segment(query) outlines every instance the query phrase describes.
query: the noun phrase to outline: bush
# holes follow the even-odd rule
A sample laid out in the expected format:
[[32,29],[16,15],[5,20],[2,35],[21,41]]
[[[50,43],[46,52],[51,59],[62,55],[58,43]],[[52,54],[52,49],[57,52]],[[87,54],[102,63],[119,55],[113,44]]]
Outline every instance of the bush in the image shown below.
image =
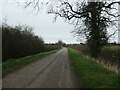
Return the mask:
[[[100,61],[98,62],[102,62],[110,67],[111,66],[120,66],[118,65],[120,61],[119,62],[120,58],[120,46],[118,45],[108,45],[106,46],[105,46],[102,48],[100,53],[96,59]],[[88,56],[92,55],[90,53],[90,52],[89,48],[85,45],[77,45],[75,46],[71,46],[71,48],[72,48],[79,51]]]
[[54,44],[45,44],[45,51],[49,51],[54,50],[60,48],[58,45]]
[[2,26],[2,50],[3,56],[2,56],[3,61],[5,61],[9,59],[13,59],[22,57],[38,53],[43,52],[45,51],[45,47],[43,39],[41,37],[35,36],[33,32],[32,33],[32,28],[28,26],[16,26],[14,27],[5,25],[4,23]]
[[118,63],[119,61],[117,60],[120,60],[119,57],[120,59],[119,53],[120,55],[120,46],[107,46],[103,47],[100,54],[98,58],[100,58],[100,60],[102,60],[105,64],[109,63],[110,66],[116,66],[117,65],[118,67]]

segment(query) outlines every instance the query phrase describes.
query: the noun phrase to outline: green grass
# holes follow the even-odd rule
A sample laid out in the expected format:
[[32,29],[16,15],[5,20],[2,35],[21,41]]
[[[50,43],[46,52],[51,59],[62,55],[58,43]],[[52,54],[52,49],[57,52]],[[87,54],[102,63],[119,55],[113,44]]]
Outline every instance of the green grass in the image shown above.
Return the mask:
[[88,59],[80,53],[70,48],[68,48],[68,50],[71,60],[72,63],[75,68],[76,71],[79,77],[80,83],[82,84],[83,88],[118,88],[119,84],[118,86],[118,75],[115,73],[103,67],[99,64],[98,64],[90,59]]
[[22,67],[22,66],[32,62],[40,59],[53,53],[57,52],[59,50],[61,49],[58,49],[58,50],[48,51],[50,52],[45,52],[33,55],[24,57],[23,58],[13,59],[7,60],[7,61],[2,63],[3,76],[7,74],[7,73],[16,69]]

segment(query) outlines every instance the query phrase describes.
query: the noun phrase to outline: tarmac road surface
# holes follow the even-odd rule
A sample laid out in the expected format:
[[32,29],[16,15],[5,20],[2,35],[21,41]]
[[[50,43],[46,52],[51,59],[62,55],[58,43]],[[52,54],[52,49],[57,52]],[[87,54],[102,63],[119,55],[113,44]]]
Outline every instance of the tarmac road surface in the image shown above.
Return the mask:
[[73,68],[69,59],[67,48],[64,48],[59,51],[55,53],[40,60],[38,60],[23,67],[11,73],[10,73],[4,77],[3,78],[3,88],[78,88],[80,87],[79,82]]

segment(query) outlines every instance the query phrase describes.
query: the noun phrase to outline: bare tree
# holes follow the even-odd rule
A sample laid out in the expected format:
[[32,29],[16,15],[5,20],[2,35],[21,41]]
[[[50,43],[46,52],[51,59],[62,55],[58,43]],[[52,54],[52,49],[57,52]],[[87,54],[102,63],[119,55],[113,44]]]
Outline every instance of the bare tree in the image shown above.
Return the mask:
[[[52,1],[46,2],[46,4],[48,8],[48,11],[47,9],[48,14],[53,14],[55,15],[55,19],[56,21],[57,17],[61,17],[63,18],[70,23],[75,25],[75,30],[73,31],[75,35],[80,36],[82,34],[84,34],[87,40],[87,44],[89,47],[91,52],[91,56],[96,58],[99,53],[101,49],[108,41],[108,40],[116,31],[113,34],[109,35],[108,35],[107,31],[107,27],[111,25],[115,25],[115,21],[117,21],[117,17],[120,16],[120,15],[116,14],[118,13],[118,11],[117,7],[114,6],[118,4],[120,5],[120,2],[114,2],[98,0],[94,0],[94,2],[91,2],[91,0],[87,1],[83,0],[75,0],[70,1],[66,0],[58,0],[56,1]],[[40,1],[35,0],[32,2],[30,2],[26,5],[28,6],[33,4],[34,1],[34,8],[39,7],[38,2]]]

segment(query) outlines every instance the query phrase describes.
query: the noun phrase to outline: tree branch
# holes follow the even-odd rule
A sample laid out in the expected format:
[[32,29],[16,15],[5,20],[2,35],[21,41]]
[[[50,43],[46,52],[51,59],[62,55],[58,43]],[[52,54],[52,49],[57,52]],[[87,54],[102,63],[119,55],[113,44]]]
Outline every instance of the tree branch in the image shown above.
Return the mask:
[[118,30],[114,31],[115,32],[111,34],[106,38],[108,39],[112,36],[117,32],[117,31]]
[[112,8],[110,7],[114,4],[119,4],[120,6],[120,1],[118,2],[113,2],[109,4],[106,6],[103,7],[107,8]]

